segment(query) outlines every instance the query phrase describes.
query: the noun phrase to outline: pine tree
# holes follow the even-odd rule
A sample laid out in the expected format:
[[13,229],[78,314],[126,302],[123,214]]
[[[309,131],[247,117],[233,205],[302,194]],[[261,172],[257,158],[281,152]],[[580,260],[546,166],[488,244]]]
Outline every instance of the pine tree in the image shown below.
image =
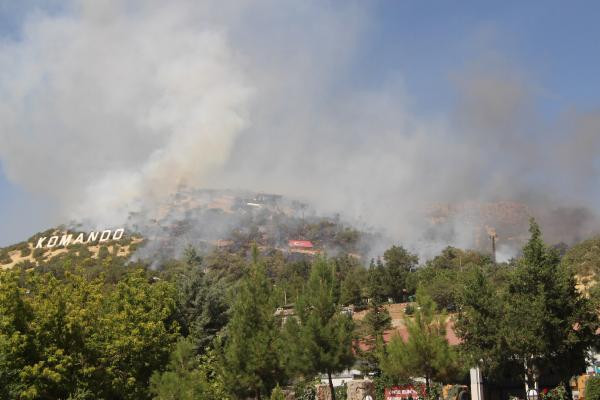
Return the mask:
[[577,292],[573,275],[569,268],[562,264],[556,251],[546,246],[543,241],[539,225],[532,219],[530,223],[531,238],[523,249],[523,254],[509,282],[506,295],[503,325],[500,332],[506,337],[506,345],[516,361],[521,365],[528,384],[532,384],[538,374],[556,374],[566,381],[573,375],[585,371],[585,351],[591,346],[598,323],[596,315],[592,312],[589,301]]
[[367,293],[370,301],[374,301],[377,303],[382,303],[388,300],[388,289],[386,281],[386,274],[384,266],[380,258],[376,262],[372,259],[369,268],[367,278]]
[[174,351],[171,355],[167,371],[160,373],[156,372],[151,378],[150,385],[150,392],[155,395],[154,400],[193,400],[197,399],[210,400],[224,400],[228,399],[221,376],[215,373],[215,367],[216,361],[211,354],[206,354],[201,357],[197,355],[194,342],[183,338],[178,342]]
[[457,332],[463,340],[463,345],[472,360],[483,360],[484,371],[492,378],[504,374],[509,374],[518,379],[526,377],[525,384],[530,385],[541,375],[558,376],[565,382],[572,376],[584,371],[586,351],[595,343],[595,332],[598,326],[598,319],[589,301],[576,290],[573,274],[568,265],[561,263],[557,252],[544,244],[538,224],[532,219],[530,223],[531,238],[523,249],[523,255],[517,262],[516,268],[508,276],[508,282],[501,287],[494,289],[490,281],[481,272],[477,272],[469,279],[461,297],[461,309],[457,322]]
[[503,376],[516,367],[507,362],[511,355],[504,344],[505,338],[499,334],[503,316],[503,299],[497,289],[481,268],[474,268],[466,273],[459,301],[461,305],[455,325],[455,331],[462,340],[462,347],[465,355],[470,361],[473,366],[478,365],[486,376]]
[[264,265],[258,261],[256,256],[247,277],[242,282],[237,292],[237,296],[231,310],[231,319],[227,327],[227,340],[224,351],[225,367],[229,384],[238,396],[254,395],[259,400],[263,394],[268,395],[279,380],[283,379],[285,375],[280,363],[280,356],[281,337],[279,324],[274,314],[276,309],[272,294],[272,286],[267,278]]
[[371,372],[377,370],[378,354],[383,351],[384,341],[383,335],[385,331],[391,328],[391,317],[388,311],[382,304],[372,300],[369,304],[369,310],[365,316],[361,323],[363,342],[368,349],[359,351],[360,357],[365,365],[364,370]]
[[362,297],[360,283],[355,273],[350,272],[345,278],[342,283],[341,288],[340,303],[346,305],[359,305],[362,301]]
[[405,301],[404,297],[406,286],[406,279],[411,270],[418,264],[418,256],[412,254],[401,246],[393,246],[384,252],[384,256],[386,276],[387,290],[389,296],[397,302]]
[[198,264],[188,264],[198,258],[189,252],[190,259],[185,263],[189,266],[178,276],[178,307],[182,328],[182,335],[191,337],[199,350],[202,351],[208,347],[228,321],[228,305],[225,298],[225,289],[223,283],[212,279],[200,269]]
[[335,394],[332,381],[332,374],[343,370],[351,366],[354,360],[352,349],[354,325],[351,318],[341,312],[341,308],[335,301],[335,277],[333,265],[324,258],[320,258],[314,263],[305,293],[299,300],[296,308],[298,319],[291,319],[286,325],[289,354],[289,364],[298,371],[310,376],[319,373],[327,373],[333,400],[335,400]]
[[381,368],[384,373],[395,381],[401,381],[410,377],[420,376],[425,378],[427,391],[429,393],[430,385],[432,380],[441,380],[452,375],[457,370],[456,354],[449,344],[446,339],[446,315],[436,313],[436,304],[420,289],[417,293],[417,300],[419,307],[412,319],[405,319],[408,337],[406,342],[397,334],[386,347],[386,352],[380,355]]

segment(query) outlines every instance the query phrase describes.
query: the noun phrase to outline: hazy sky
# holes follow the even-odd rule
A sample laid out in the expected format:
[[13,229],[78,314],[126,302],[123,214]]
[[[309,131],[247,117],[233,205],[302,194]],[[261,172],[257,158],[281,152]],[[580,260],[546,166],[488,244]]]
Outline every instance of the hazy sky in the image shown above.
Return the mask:
[[[357,217],[385,224],[384,212],[371,212],[369,203],[385,199],[377,208],[415,207],[425,201],[450,201],[470,199],[526,198],[531,187],[533,199],[551,198],[598,210],[600,130],[600,48],[599,3],[592,1],[482,2],[400,1],[226,2],[172,1],[167,9],[156,1],[0,1],[0,245],[18,241],[43,228],[89,212],[113,224],[123,214],[109,215],[112,208],[128,209],[182,182],[198,186],[244,186],[248,189],[270,190],[321,201],[325,210],[340,208]],[[487,152],[462,163],[482,148]],[[409,217],[410,211],[402,211],[402,221]]]

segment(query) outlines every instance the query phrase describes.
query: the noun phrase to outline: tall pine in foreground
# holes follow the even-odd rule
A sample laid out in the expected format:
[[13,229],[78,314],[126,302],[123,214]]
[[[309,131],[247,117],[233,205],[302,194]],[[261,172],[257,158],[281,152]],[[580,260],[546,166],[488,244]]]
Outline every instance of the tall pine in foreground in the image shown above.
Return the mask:
[[357,353],[362,362],[361,370],[364,372],[374,372],[379,369],[378,362],[378,354],[383,351],[384,341],[383,336],[386,330],[390,329],[392,320],[388,310],[374,298],[370,301],[368,311],[360,325],[361,331],[362,341],[366,348],[365,350],[358,348]]
[[165,372],[155,372],[152,376],[150,382],[150,389],[154,400],[194,400],[198,399],[209,400],[228,400],[224,385],[218,371],[213,354],[197,355],[195,344],[188,339],[180,339],[170,357],[170,361]]
[[530,223],[531,238],[523,249],[523,254],[503,287],[495,287],[481,271],[476,271],[467,281],[461,299],[461,308],[457,322],[457,332],[463,341],[463,347],[473,360],[483,360],[484,371],[488,377],[502,379],[510,375],[514,378],[523,379],[528,386],[545,377],[556,377],[566,383],[571,376],[584,372],[586,351],[594,344],[598,320],[589,301],[576,290],[573,273],[554,250],[544,244],[538,224],[532,219]]
[[456,352],[450,346],[446,338],[446,315],[437,313],[435,302],[420,289],[417,293],[417,300],[419,307],[413,318],[406,318],[404,322],[409,336],[405,342],[400,335],[395,335],[391,341],[386,347],[386,351],[379,354],[382,372],[397,383],[416,377],[424,377],[428,394],[431,381],[440,381],[450,377],[457,372],[458,366]]
[[385,251],[384,255],[386,276],[387,290],[388,295],[396,302],[401,302],[405,301],[406,291],[406,279],[411,270],[418,265],[418,256],[412,254],[401,246],[393,246]]
[[259,261],[254,248],[254,261],[247,276],[241,282],[231,313],[231,318],[227,328],[227,340],[224,351],[225,372],[228,385],[236,396],[243,398],[249,396],[254,396],[258,400],[264,395],[268,395],[278,382],[283,380],[285,375],[280,363],[280,351],[281,337],[280,326],[274,314],[276,309],[272,294],[272,286],[267,277],[264,265]]
[[213,278],[202,269],[202,258],[193,247],[189,246],[185,251],[182,271],[177,274],[178,309],[180,314],[181,328],[181,335],[192,338],[198,350],[202,352],[208,348],[221,330],[227,324],[228,316],[228,305],[225,298],[226,291],[223,282]]
[[461,306],[455,324],[455,331],[463,342],[461,346],[463,354],[472,366],[478,366],[487,378],[497,379],[510,374],[514,369],[520,367],[509,361],[511,354],[505,343],[506,338],[499,334],[503,316],[503,291],[498,288],[486,274],[486,270],[481,267],[477,267],[465,273],[464,285],[459,295],[459,302]]
[[314,263],[305,293],[299,300],[296,309],[298,319],[291,319],[285,324],[288,341],[288,363],[292,368],[306,376],[313,376],[319,373],[327,373],[332,400],[336,400],[332,380],[332,374],[343,371],[353,364],[354,358],[352,350],[354,325],[350,316],[342,313],[340,305],[336,303],[334,266],[324,258],[320,258]]
[[536,374],[558,375],[566,383],[571,376],[585,371],[585,351],[591,346],[597,326],[597,317],[591,310],[589,302],[576,290],[574,277],[569,269],[562,265],[558,253],[544,244],[538,224],[532,219],[530,223],[531,238],[523,250],[523,254],[508,286],[504,317],[505,321],[501,330],[507,339],[506,344],[514,356],[523,367],[528,384],[532,384]]
[[367,283],[366,288],[369,301],[374,301],[379,304],[388,301],[388,288],[386,272],[385,268],[381,259],[377,259],[377,261],[371,260],[367,276]]

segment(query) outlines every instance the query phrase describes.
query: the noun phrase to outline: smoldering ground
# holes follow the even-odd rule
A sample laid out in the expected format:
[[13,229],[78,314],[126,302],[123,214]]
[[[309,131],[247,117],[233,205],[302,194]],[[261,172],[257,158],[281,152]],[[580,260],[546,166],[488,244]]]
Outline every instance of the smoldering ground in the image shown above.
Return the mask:
[[68,219],[87,220],[93,225],[121,224],[132,211],[152,209],[174,194],[181,183],[193,188],[235,188],[280,193],[312,203],[321,214],[339,212],[347,219],[385,231],[386,235],[426,254],[448,244],[470,247],[473,237],[460,218],[451,219],[441,233],[430,235],[430,223],[422,212],[432,204],[512,200],[524,203],[537,215],[560,215],[561,230],[542,220],[557,240],[572,241],[596,231],[599,193],[597,188],[600,115],[597,111],[560,110],[549,116],[539,114],[537,104],[543,92],[530,72],[521,69],[517,61],[493,52],[483,52],[447,74],[456,89],[455,103],[443,112],[417,113],[400,71],[392,69],[376,80],[366,72],[361,83],[353,73],[373,22],[371,6],[363,2],[219,2],[97,1],[74,0],[51,9],[33,8],[24,18],[18,33],[0,43],[0,161],[7,177],[17,185],[57,205],[56,223]]

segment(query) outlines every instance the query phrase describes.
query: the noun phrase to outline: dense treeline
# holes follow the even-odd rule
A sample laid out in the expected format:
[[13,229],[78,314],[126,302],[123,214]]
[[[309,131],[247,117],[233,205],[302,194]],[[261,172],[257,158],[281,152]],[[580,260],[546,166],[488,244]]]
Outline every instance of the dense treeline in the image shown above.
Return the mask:
[[[488,255],[448,247],[433,259],[419,265],[418,257],[400,246],[393,246],[367,267],[351,255],[288,260],[280,251],[215,251],[203,255],[190,246],[181,259],[169,260],[156,269],[153,263],[129,262],[117,252],[103,252],[93,259],[84,248],[75,247],[32,270],[25,265],[0,273],[0,399],[217,399],[280,396],[282,387],[295,388],[296,398],[309,398],[316,378],[322,376],[331,383],[331,375],[353,366],[375,377],[380,396],[384,385],[404,383],[415,377],[424,377],[432,394],[438,382],[464,381],[468,368],[477,364],[491,381],[534,379],[554,385],[584,370],[586,351],[596,345],[598,297],[593,285],[588,298],[576,290],[575,273],[585,268],[587,279],[600,265],[595,241],[587,241],[567,252],[564,257],[543,243],[538,226],[532,221],[531,238],[518,259],[497,266]],[[387,344],[384,335],[392,326],[386,303],[409,302],[404,315],[408,338],[393,337]],[[445,338],[450,320],[463,343],[451,347]],[[361,320],[352,319],[350,305],[367,313]]]
[[0,292],[1,323],[0,350],[0,397],[10,399],[122,398],[127,399],[144,398],[152,371],[164,367],[173,343],[177,341],[179,329],[175,317],[175,286],[166,282],[150,284],[142,271],[131,271],[117,284],[110,288],[100,279],[87,280],[75,271],[66,273],[62,281],[49,274],[30,274],[4,273],[0,276],[2,288]]

